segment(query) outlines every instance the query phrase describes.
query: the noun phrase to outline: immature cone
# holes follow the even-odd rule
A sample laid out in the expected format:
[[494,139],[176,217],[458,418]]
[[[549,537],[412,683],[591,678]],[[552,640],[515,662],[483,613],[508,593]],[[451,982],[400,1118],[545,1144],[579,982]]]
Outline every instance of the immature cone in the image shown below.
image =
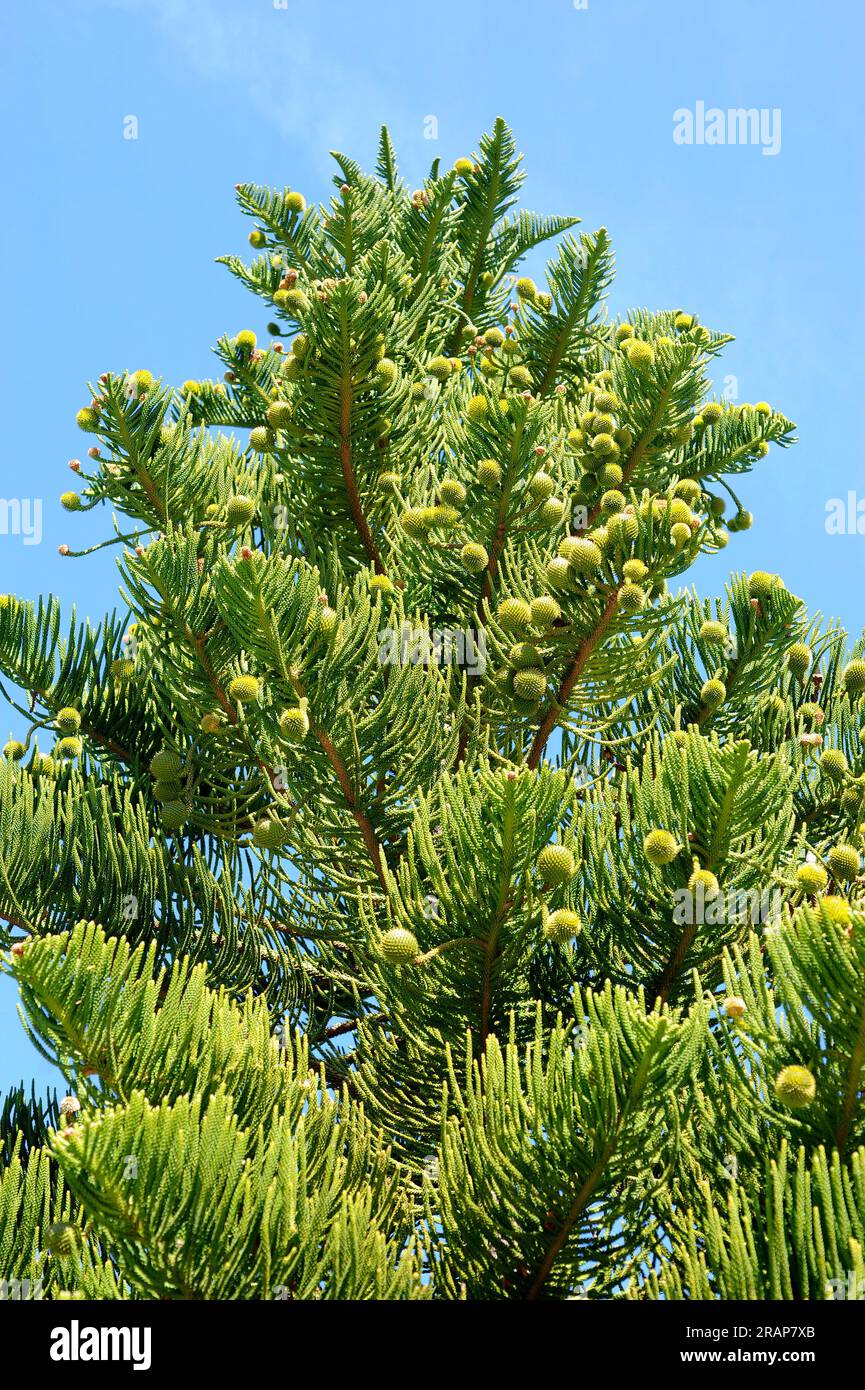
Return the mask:
[[827,858],[828,867],[834,879],[840,882],[853,880],[858,877],[860,870],[860,853],[853,845],[841,843],[830,848]]
[[324,606],[321,610],[318,622],[318,633],[327,640],[336,635],[339,624],[338,612],[329,606]]
[[610,539],[615,546],[622,546],[629,544],[635,540],[639,533],[639,523],[636,517],[625,511],[611,516],[607,523],[607,529]]
[[715,875],[706,869],[698,869],[691,874],[688,883],[688,890],[696,896],[702,895],[705,902],[712,901],[718,897],[721,891],[719,883]]
[[845,689],[849,695],[855,697],[865,692],[865,660],[856,659],[847,664],[842,674],[842,679]]
[[848,902],[839,896],[833,895],[826,895],[819,900],[818,906],[833,924],[843,927],[849,927],[852,920],[852,910]]
[[827,886],[828,876],[825,869],[819,864],[807,862],[797,867],[797,880],[806,893],[813,894],[821,891]]
[[553,495],[555,487],[554,479],[547,473],[543,471],[539,471],[533,475],[528,484],[528,491],[533,500],[537,502],[543,502]]
[[792,645],[787,653],[787,664],[793,677],[800,683],[804,681],[810,668],[812,657],[811,649],[804,643],[798,642]]
[[228,696],[234,702],[243,704],[253,702],[257,697],[260,686],[259,680],[253,676],[246,675],[233,678],[228,684]]
[[268,424],[273,430],[286,428],[292,421],[294,413],[293,407],[289,402],[282,400],[275,400],[268,408],[266,413]]
[[489,488],[497,486],[501,479],[501,467],[494,459],[481,459],[477,465],[476,476],[478,482],[483,486]]
[[703,622],[699,630],[699,637],[704,641],[716,644],[722,643],[726,641],[728,634],[727,629],[722,623],[712,620],[708,620]]
[[561,845],[549,845],[540,851],[537,862],[537,867],[541,877],[546,886],[551,888],[567,883],[573,878],[576,871],[576,866],[573,854],[569,849]]
[[518,632],[530,626],[531,622],[531,610],[527,601],[517,598],[507,598],[499,606],[497,612],[498,621],[503,629],[510,632]]
[[243,494],[236,494],[228,499],[226,506],[226,519],[231,526],[239,526],[247,524],[254,517],[256,508],[253,499]]
[[396,363],[385,357],[380,360],[376,365],[375,370],[375,375],[378,386],[382,389],[388,389],[395,383],[398,373],[398,369]]
[[647,834],[643,842],[643,847],[646,858],[654,865],[659,867],[669,864],[677,857],[680,848],[675,838],[671,832],[661,829],[655,829]]
[[516,669],[525,669],[539,666],[541,662],[541,657],[537,647],[528,642],[521,642],[512,647],[508,655],[509,663]]
[[400,927],[394,927],[385,932],[381,937],[380,946],[381,955],[391,964],[400,965],[409,963],[415,959],[420,951],[419,944],[414,934],[407,929]]
[[80,757],[82,750],[82,743],[80,739],[76,737],[65,737],[60,740],[56,746],[56,753],[62,758],[74,759]]
[[666,513],[671,522],[683,524],[690,526],[693,519],[693,514],[689,505],[682,497],[674,497],[669,501]]
[[466,502],[466,489],[462,483],[454,479],[444,479],[441,485],[440,491],[441,501],[449,506],[460,507]]
[[278,291],[274,296],[274,302],[288,311],[293,317],[298,318],[309,309],[309,298],[303,290],[294,288]]
[[563,590],[571,587],[572,571],[569,561],[563,556],[556,556],[547,562],[545,569],[545,578],[550,587],[557,590]]
[[592,452],[602,458],[607,458],[615,456],[619,451],[618,446],[610,433],[602,432],[595,435],[592,441]]
[[721,706],[726,698],[726,687],[720,679],[713,678],[705,682],[701,689],[701,700],[708,709],[713,710]]
[[561,608],[557,601],[551,596],[543,595],[532,599],[530,606],[530,615],[532,625],[542,628],[547,628],[561,618]]
[[791,1109],[805,1108],[812,1103],[816,1095],[816,1079],[807,1068],[797,1065],[784,1067],[778,1074],[774,1084],[775,1097],[781,1104]]
[[762,599],[767,598],[780,582],[778,576],[762,571],[756,571],[749,578],[748,587],[750,598]]
[[620,590],[618,597],[618,604],[621,610],[626,613],[634,613],[643,608],[646,600],[646,593],[638,584],[625,583]]
[[153,793],[156,800],[164,804],[182,799],[182,786],[180,782],[175,780],[155,781],[153,788]]
[[55,718],[55,722],[58,729],[62,734],[69,735],[77,733],[80,727],[81,721],[81,717],[78,711],[71,707],[65,707],[59,710]]
[[823,752],[820,759],[820,767],[824,775],[836,780],[841,780],[846,776],[848,769],[848,762],[842,750],[829,748]]
[[176,751],[169,749],[163,749],[156,753],[150,762],[150,772],[154,779],[161,781],[165,781],[178,778],[183,770],[183,760]]
[[471,573],[480,573],[487,568],[489,560],[488,553],[484,547],[477,543],[466,543],[460,551],[460,558],[465,568]]
[[638,371],[647,371],[652,365],[654,361],[654,350],[650,344],[638,340],[628,345],[627,357],[630,365]]
[[561,499],[554,497],[550,497],[542,506],[540,510],[540,517],[543,522],[551,526],[555,526],[559,524],[565,515],[565,504]]
[[626,561],[622,568],[622,573],[624,578],[628,583],[635,584],[640,584],[647,576],[649,572],[647,567],[643,562],[637,558]]
[[298,707],[285,710],[279,719],[279,725],[282,735],[290,742],[299,742],[303,740],[308,732],[310,725],[308,716],[304,709]]
[[578,914],[568,909],[559,909],[548,916],[543,924],[542,933],[544,938],[557,944],[565,944],[579,934],[582,928],[582,923]]
[[268,427],[262,427],[253,428],[250,433],[249,442],[253,450],[260,453],[266,453],[270,451],[274,448],[276,441],[273,431]]
[[188,813],[186,804],[181,799],[163,804],[160,818],[160,822],[163,828],[170,831],[176,831],[181,829],[186,821]]
[[450,359],[443,356],[435,356],[427,365],[426,370],[427,374],[440,382],[444,382],[448,380],[453,372],[453,368]]
[[524,700],[535,702],[540,700],[546,691],[547,683],[545,673],[540,668],[527,668],[516,672],[513,684],[514,694]]
[[568,538],[567,560],[570,566],[577,574],[585,575],[596,572],[603,563],[603,556],[601,550],[590,538]]
[[25,745],[18,740],[12,739],[7,742],[3,748],[3,754],[12,761],[19,761],[24,755],[26,751]]
[[255,825],[253,832],[253,842],[256,847],[272,851],[276,851],[283,847],[286,842],[287,834],[284,828],[279,822],[268,817],[258,821]]

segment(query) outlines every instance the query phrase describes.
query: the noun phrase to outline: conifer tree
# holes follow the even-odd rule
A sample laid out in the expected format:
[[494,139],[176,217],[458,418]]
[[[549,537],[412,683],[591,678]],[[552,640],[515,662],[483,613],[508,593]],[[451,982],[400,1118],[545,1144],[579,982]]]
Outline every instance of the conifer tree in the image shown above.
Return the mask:
[[[63,504],[71,514],[100,507],[120,566],[120,609],[94,628],[55,600],[0,599],[0,668],[21,729],[0,760],[0,905],[5,968],[16,977],[29,1036],[61,1070],[69,1094],[40,1102],[16,1089],[0,1116],[0,1278],[50,1299],[817,1299],[862,1296],[865,1274],[865,896],[860,875],[865,816],[865,648],[808,613],[775,573],[733,574],[722,598],[699,598],[687,571],[752,523],[734,488],[795,427],[778,409],[715,398],[711,379],[730,335],[702,324],[692,307],[607,314],[615,263],[608,233],[517,208],[522,171],[510,129],[499,119],[473,155],[407,188],[385,129],[374,176],[340,154],[330,202],[308,206],[298,190],[237,187],[255,257],[223,262],[262,303],[256,325],[218,340],[219,379],[170,385],[149,370],[103,372],[77,418],[91,445]],[[554,239],[545,289],[520,272],[525,254]]]

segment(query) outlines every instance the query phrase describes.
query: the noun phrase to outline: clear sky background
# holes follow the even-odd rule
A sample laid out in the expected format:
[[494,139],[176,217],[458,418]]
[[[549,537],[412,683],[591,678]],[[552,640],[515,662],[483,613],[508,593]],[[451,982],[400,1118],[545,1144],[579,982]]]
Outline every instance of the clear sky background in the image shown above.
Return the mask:
[[[235,209],[232,186],[241,180],[300,188],[310,201],[330,196],[331,148],[372,164],[381,122],[389,123],[407,179],[416,186],[436,155],[446,164],[471,151],[499,113],[508,120],[526,157],[525,205],[540,213],[578,213],[585,229],[609,228],[619,263],[609,309],[683,307],[737,338],[722,361],[744,401],[768,400],[798,423],[799,444],[771,455],[740,489],[756,525],[698,568],[700,589],[719,592],[730,569],[769,568],[808,603],[859,634],[864,620],[865,534],[829,535],[826,503],[854,491],[865,507],[862,424],[865,417],[865,178],[861,57],[865,25],[859,0],[579,0],[435,0],[39,0],[4,0],[0,13],[3,192],[0,267],[5,328],[0,338],[0,386],[5,420],[0,496],[42,500],[42,543],[0,534],[0,588],[31,598],[50,590],[94,620],[115,604],[116,572],[111,549],[80,562],[58,557],[61,541],[77,549],[109,532],[106,512],[75,518],[60,509],[58,494],[75,484],[66,462],[88,446],[73,419],[100,371],[146,368],[175,382],[217,371],[209,349],[219,334],[250,326],[264,335],[267,313],[213,259],[227,252],[246,254],[250,222]],[[781,150],[767,157],[759,145],[681,145],[673,142],[674,112],[698,104],[780,111]],[[0,977],[0,1093],[23,1076],[45,1082],[52,1073],[29,1045],[15,1016],[15,991]]]

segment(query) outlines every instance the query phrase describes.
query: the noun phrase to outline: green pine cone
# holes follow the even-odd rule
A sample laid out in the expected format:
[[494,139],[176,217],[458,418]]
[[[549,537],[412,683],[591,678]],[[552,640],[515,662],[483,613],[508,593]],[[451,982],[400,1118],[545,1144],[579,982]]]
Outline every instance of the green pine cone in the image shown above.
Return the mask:
[[256,677],[248,675],[234,677],[228,684],[228,696],[233,702],[241,704],[250,703],[256,700],[260,687],[260,682]]
[[153,778],[159,781],[165,781],[179,778],[183,769],[183,761],[178,753],[170,749],[163,749],[156,753],[150,763],[150,771]]
[[809,894],[814,894],[822,891],[827,886],[828,878],[826,870],[819,864],[807,862],[798,866],[796,873],[799,885]]
[[848,773],[848,761],[840,749],[828,748],[822,754],[820,760],[820,767],[824,775],[836,780],[842,780]]
[[834,846],[829,850],[827,857],[827,863],[833,878],[838,882],[852,881],[858,877],[860,870],[860,853],[853,845],[841,843]]
[[183,827],[188,817],[188,810],[184,801],[179,800],[163,804],[159,821],[166,831],[178,831]]
[[309,719],[304,709],[298,708],[291,708],[284,711],[279,720],[280,731],[286,740],[293,743],[301,742],[307,735],[310,725]]
[[536,667],[530,667],[516,671],[514,676],[513,685],[514,694],[518,697],[527,701],[538,702],[543,696],[547,687],[547,680],[543,670]]
[[284,846],[288,838],[286,830],[277,820],[266,817],[256,823],[253,830],[253,842],[256,847],[271,851],[277,851]]
[[499,606],[497,612],[498,623],[507,632],[520,632],[531,626],[531,610],[529,604],[524,600],[517,598],[507,598]]
[[559,909],[547,917],[542,928],[542,933],[545,939],[556,944],[565,945],[580,933],[582,929],[582,923],[578,914],[568,909]]
[[407,929],[399,927],[394,927],[385,932],[382,936],[380,942],[381,955],[389,964],[400,965],[411,963],[419,954],[420,948],[417,939],[413,933]]
[[865,660],[856,659],[849,662],[842,673],[842,679],[845,689],[849,695],[855,698],[865,692]]
[[153,792],[155,799],[161,803],[166,803],[182,800],[182,787],[180,782],[175,780],[167,780],[165,781],[156,781],[153,787]]
[[724,702],[727,694],[726,687],[720,679],[712,678],[704,683],[700,692],[703,705],[710,710],[718,709]]
[[576,864],[572,852],[563,845],[549,845],[540,851],[537,861],[537,867],[544,884],[550,888],[560,886],[570,881],[576,873]]
[[649,832],[643,840],[643,849],[646,857],[650,863],[657,867],[665,866],[673,861],[679,853],[680,847],[672,833],[663,829],[656,829]]
[[774,1085],[774,1094],[779,1103],[790,1109],[801,1109],[811,1104],[816,1097],[816,1079],[807,1068],[797,1065],[791,1065],[782,1069],[777,1075]]
[[69,735],[77,733],[81,724],[81,717],[79,711],[72,707],[65,707],[60,709],[55,717],[55,724],[60,733]]
[[530,616],[532,625],[544,629],[550,627],[561,618],[561,608],[557,601],[551,596],[543,595],[532,599],[530,606]]
[[812,656],[811,650],[804,642],[797,642],[790,647],[787,653],[787,665],[794,678],[799,682],[803,682],[811,666]]
[[226,521],[233,526],[243,526],[252,520],[256,511],[255,502],[248,496],[241,494],[236,494],[228,499],[226,506]]

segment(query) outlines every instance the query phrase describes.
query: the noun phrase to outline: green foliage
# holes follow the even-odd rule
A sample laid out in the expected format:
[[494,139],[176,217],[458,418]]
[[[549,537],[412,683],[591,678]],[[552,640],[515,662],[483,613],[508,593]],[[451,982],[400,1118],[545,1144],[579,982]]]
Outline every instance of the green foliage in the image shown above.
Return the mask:
[[[262,303],[260,321],[217,341],[218,379],[167,385],[145,371],[101,376],[78,420],[94,441],[68,512],[106,508],[113,519],[100,546],[117,546],[123,609],[95,627],[64,616],[59,601],[0,596],[0,667],[18,735],[0,762],[0,926],[31,1038],[62,1071],[71,1095],[59,1106],[12,1092],[0,1112],[0,1277],[27,1296],[184,1299],[855,1298],[862,1281],[865,1023],[865,894],[857,869],[865,842],[864,645],[807,612],[778,575],[734,573],[718,600],[685,587],[698,557],[724,549],[751,520],[733,486],[794,439],[782,411],[712,398],[727,335],[675,306],[608,316],[615,257],[608,232],[518,208],[522,169],[510,129],[499,119],[472,155],[408,188],[385,129],[372,176],[340,153],[329,203],[308,206],[297,190],[239,186],[238,205],[254,222],[252,264],[230,255],[223,263]],[[523,273],[523,257],[559,237],[544,284]]]

